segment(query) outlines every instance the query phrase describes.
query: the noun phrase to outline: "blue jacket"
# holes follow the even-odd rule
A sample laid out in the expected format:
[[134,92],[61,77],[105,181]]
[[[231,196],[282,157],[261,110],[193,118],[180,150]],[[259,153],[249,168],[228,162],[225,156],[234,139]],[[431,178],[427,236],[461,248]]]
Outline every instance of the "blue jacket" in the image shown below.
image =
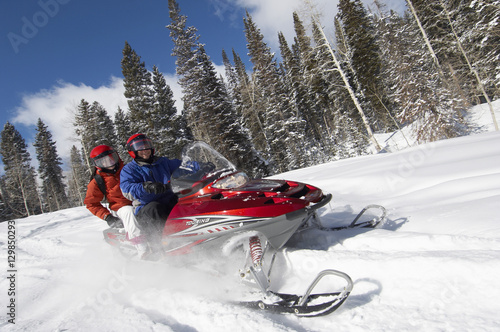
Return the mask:
[[124,196],[133,202],[136,214],[143,206],[153,201],[166,204],[173,198],[174,194],[171,190],[167,192],[159,194],[155,194],[147,193],[144,189],[142,183],[147,181],[156,182],[167,184],[170,180],[171,175],[181,164],[181,160],[177,159],[170,159],[163,157],[158,157],[152,164],[140,163],[134,160],[123,167],[120,176],[120,187]]

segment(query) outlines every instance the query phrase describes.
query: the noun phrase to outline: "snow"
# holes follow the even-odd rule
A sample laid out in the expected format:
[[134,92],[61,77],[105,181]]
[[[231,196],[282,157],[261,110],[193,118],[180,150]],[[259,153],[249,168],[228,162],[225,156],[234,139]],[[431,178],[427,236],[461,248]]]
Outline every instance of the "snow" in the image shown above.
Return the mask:
[[[479,106],[473,110],[478,134],[408,148],[398,151],[343,160],[282,174],[276,177],[300,181],[316,185],[333,195],[332,203],[319,211],[323,225],[331,226],[346,225],[367,204],[380,204],[387,208],[388,220],[376,229],[345,230],[334,232],[310,230],[293,237],[284,254],[289,265],[275,277],[283,288],[303,292],[318,272],[325,269],[335,269],[349,274],[355,283],[351,295],[340,309],[326,317],[301,318],[290,315],[278,315],[236,306],[227,301],[242,292],[244,286],[239,284],[236,274],[240,264],[233,258],[224,258],[217,264],[228,271],[227,275],[208,273],[189,263],[160,265],[144,262],[131,262],[117,256],[101,238],[106,225],[81,207],[15,220],[16,244],[15,325],[8,322],[9,289],[7,244],[8,222],[0,223],[1,238],[0,327],[3,331],[330,331],[492,331],[500,329],[500,288],[497,283],[500,272],[500,218],[497,211],[500,198],[500,132],[493,132],[487,107]],[[390,139],[384,136],[385,144],[404,146],[405,142],[394,134]],[[215,259],[205,257],[199,266],[209,267]]]

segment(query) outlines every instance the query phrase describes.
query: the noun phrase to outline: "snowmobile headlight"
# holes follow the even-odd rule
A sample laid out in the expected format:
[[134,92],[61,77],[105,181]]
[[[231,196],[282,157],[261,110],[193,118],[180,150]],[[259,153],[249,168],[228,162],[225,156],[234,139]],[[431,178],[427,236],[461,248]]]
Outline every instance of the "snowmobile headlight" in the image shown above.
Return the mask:
[[212,186],[213,187],[219,189],[229,189],[241,187],[249,181],[249,177],[243,172],[239,172],[230,175],[219,180],[215,182]]

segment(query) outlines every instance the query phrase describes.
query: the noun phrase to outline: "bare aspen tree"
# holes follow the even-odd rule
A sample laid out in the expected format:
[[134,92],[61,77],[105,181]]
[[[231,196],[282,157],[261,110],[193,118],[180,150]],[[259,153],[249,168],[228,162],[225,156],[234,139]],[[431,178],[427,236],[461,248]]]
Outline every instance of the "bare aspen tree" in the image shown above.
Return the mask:
[[[477,81],[478,86],[480,90],[488,104],[492,118],[493,123],[496,131],[500,130],[499,129],[492,103],[488,95],[485,90],[484,85],[476,69],[472,66],[468,56],[463,47],[457,34],[451,19],[450,14],[448,10],[442,0],[439,0],[442,6],[456,42],[459,49],[466,62],[471,73],[473,74]],[[410,0],[407,1],[410,2]]]
[[309,0],[304,0],[304,4],[310,9],[312,22],[317,28],[320,33],[322,38],[324,42],[324,46],[326,46],[331,56],[336,68],[335,69],[340,75],[344,84],[344,86],[347,90],[356,108],[359,113],[364,125],[370,139],[374,145],[377,152],[381,151],[381,147],[375,137],[373,132],[371,128],[367,117],[354,91],[349,82],[348,78],[346,74],[342,69],[339,61],[319,21],[318,15],[313,8],[313,6]]
[[409,8],[418,26],[426,45],[437,68],[441,77],[442,77],[443,81],[445,78],[444,74],[437,56],[431,44],[426,32],[423,27],[414,7],[411,0],[406,0]]

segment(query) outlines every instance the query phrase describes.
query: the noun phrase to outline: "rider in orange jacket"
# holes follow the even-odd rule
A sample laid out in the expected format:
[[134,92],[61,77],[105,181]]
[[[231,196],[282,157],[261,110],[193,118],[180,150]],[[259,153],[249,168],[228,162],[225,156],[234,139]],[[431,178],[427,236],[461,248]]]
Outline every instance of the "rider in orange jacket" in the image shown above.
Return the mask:
[[[84,203],[89,211],[98,217],[105,220],[110,227],[123,228],[127,231],[129,240],[135,244],[138,251],[138,255],[142,258],[148,252],[148,248],[137,222],[134,212],[134,208],[131,201],[124,197],[120,188],[120,173],[124,165],[122,161],[112,147],[105,145],[100,145],[91,150],[90,157],[96,169],[92,179],[87,186],[87,191]],[[105,197],[108,204],[108,208],[102,204]],[[101,183],[101,189],[99,182]]]
[[123,196],[119,186],[120,182],[119,176],[120,172],[124,165],[120,159],[116,174],[104,172],[96,168],[96,174],[102,177],[106,190],[106,199],[109,205],[109,209],[105,207],[101,204],[104,198],[104,194],[100,189],[95,178],[91,180],[87,187],[87,191],[84,203],[89,211],[101,219],[108,221],[107,217],[113,221],[117,221],[110,218],[113,215],[110,210],[115,211],[119,210],[121,207],[125,206],[132,205],[132,202]]

